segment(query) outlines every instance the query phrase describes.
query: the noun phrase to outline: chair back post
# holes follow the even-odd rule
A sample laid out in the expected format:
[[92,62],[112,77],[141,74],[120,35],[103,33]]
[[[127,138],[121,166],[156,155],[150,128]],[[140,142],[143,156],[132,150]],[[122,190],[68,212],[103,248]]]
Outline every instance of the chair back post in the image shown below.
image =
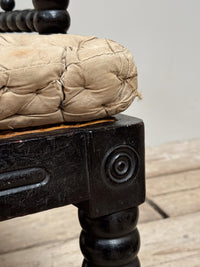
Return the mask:
[[15,4],[15,0],[0,0],[0,6],[5,12],[0,12],[0,32],[31,32],[35,31],[41,34],[66,33],[69,28],[70,24],[70,18],[69,14],[67,10],[69,4],[69,0],[33,0],[33,5],[35,9],[17,10],[13,11]]

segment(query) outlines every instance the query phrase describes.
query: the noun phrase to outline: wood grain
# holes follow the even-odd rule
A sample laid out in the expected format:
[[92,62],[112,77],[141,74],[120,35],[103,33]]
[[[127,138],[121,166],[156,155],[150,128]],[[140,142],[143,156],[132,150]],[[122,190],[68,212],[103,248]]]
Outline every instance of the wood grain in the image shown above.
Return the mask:
[[69,206],[60,208],[47,211],[11,220],[0,223],[0,240],[4,240],[4,244],[0,244],[0,254],[9,253],[10,251],[21,250],[25,249],[28,247],[33,247],[42,246],[49,243],[63,242],[74,238],[78,238],[81,229],[78,220],[77,212],[77,208],[73,206]]
[[155,178],[147,180],[147,192],[148,198],[152,201],[167,214],[170,216],[177,216],[191,213],[195,212],[200,211],[200,170],[195,170],[193,171],[181,172],[181,173],[169,175],[162,176]]
[[200,169],[196,170],[189,171],[183,172],[181,172],[177,174],[173,174],[160,176],[152,179],[147,179],[146,183],[147,187],[148,197],[160,196],[174,193],[180,191],[187,191],[199,188],[200,186]]
[[[200,253],[200,233],[199,229],[200,221],[200,213],[196,213],[192,215],[181,216],[176,218],[171,218],[164,220],[160,220],[139,225],[142,242],[140,257],[143,267],[164,266],[180,266],[181,262],[185,262],[185,258],[191,265],[182,265],[185,266],[195,267]],[[53,266],[57,267],[68,266],[77,267],[81,266],[82,257],[79,251],[78,238],[74,237],[73,239],[62,240],[50,242],[46,244],[29,247],[25,249],[19,249],[0,255],[0,266],[13,267],[31,266],[48,267]],[[179,265],[175,265],[177,261]]]
[[196,169],[200,169],[200,139],[194,139],[189,141],[181,142],[176,142],[156,147],[151,147],[146,149],[146,170],[147,178],[156,177],[168,174],[177,173]]
[[[6,221],[0,223],[0,240],[4,240],[4,244],[0,244],[0,255],[9,253],[16,250],[21,250],[58,242],[65,242],[74,239],[78,239],[81,229],[78,220],[77,212],[77,208],[71,205],[72,206],[68,206],[47,211],[19,218],[16,218],[12,220]],[[161,219],[161,216],[151,207],[146,203],[141,206],[140,213],[140,222],[155,221],[153,220]]]
[[146,202],[140,206],[139,211],[139,223],[145,223],[151,221],[155,221],[163,218],[162,217],[153,207],[152,207]]
[[78,238],[70,240],[50,243],[40,246],[36,246],[28,248],[24,250],[19,250],[6,254],[0,255],[0,266],[13,267],[52,267],[61,267],[66,266],[73,267],[77,267],[81,266],[82,258],[83,258],[80,252],[79,247],[79,243]]
[[[150,222],[146,224],[141,224],[139,228],[141,235],[142,241],[142,245],[140,253],[140,257],[143,267],[169,266],[174,267],[180,266],[182,261],[184,267],[193,267],[197,266],[197,260],[199,259],[200,251],[200,212],[174,218],[171,218],[154,222]],[[184,264],[186,258],[189,264],[190,265]],[[178,262],[178,265],[175,263]]]
[[155,203],[171,217],[176,216],[193,213],[200,211],[200,188],[196,188],[198,189],[194,189],[186,191],[182,191],[169,194],[165,195],[160,195],[156,197],[151,198],[151,200]]

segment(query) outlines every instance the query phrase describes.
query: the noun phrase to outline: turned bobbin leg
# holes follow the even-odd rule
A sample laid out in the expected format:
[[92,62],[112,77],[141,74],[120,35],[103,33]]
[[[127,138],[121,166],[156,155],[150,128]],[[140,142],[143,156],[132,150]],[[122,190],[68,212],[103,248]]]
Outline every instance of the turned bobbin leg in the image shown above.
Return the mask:
[[140,265],[137,255],[140,245],[140,241],[139,234],[136,228],[138,217],[138,206],[144,202],[145,198],[145,183],[144,160],[144,126],[141,120],[133,119],[127,120],[128,117],[123,116],[119,126],[119,121],[109,128],[103,128],[102,131],[95,131],[91,132],[88,141],[91,145],[88,150],[88,167],[89,191],[88,200],[78,203],[80,223],[83,229],[80,238],[80,245],[84,258],[83,267],[139,267]]
[[106,266],[111,267],[140,267],[140,263],[138,259],[137,254],[139,250],[140,244],[140,239],[138,231],[136,227],[138,219],[138,208],[129,208],[129,209],[109,215],[94,219],[89,218],[87,214],[83,211],[79,209],[79,217],[80,223],[83,229],[80,236],[80,244],[81,250],[85,258],[82,267],[102,267]]

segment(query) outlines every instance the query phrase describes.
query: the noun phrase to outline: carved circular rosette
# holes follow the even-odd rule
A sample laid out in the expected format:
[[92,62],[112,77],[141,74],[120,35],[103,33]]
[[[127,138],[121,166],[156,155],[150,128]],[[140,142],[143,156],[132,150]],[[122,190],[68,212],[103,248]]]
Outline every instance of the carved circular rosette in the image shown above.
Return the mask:
[[83,267],[101,267],[105,266],[116,267],[139,267],[140,265],[137,255],[140,245],[140,239],[138,231],[136,228],[136,226],[138,219],[138,208],[131,208],[124,211],[119,212],[109,215],[94,219],[89,218],[87,214],[83,211],[79,210],[79,217],[80,223],[83,229],[80,236],[80,244],[81,250],[85,258],[83,263]]
[[103,173],[103,177],[105,177],[107,182],[111,183],[113,185],[121,184],[125,183],[134,179],[137,173],[139,164],[139,157],[137,153],[131,146],[127,145],[120,145],[109,151],[106,155],[103,161],[102,171]]

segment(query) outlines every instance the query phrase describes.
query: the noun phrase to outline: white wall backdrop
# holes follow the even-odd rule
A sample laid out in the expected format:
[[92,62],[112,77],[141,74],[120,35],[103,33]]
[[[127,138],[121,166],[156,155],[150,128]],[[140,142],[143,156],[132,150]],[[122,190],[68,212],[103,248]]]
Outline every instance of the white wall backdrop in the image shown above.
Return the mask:
[[[133,116],[137,116],[143,119],[146,125],[146,141],[147,145],[153,145],[171,141],[200,137],[200,23],[200,0],[128,0],[71,0],[69,11],[72,19],[72,24],[69,33],[73,34],[90,35],[95,35],[112,39],[117,41],[131,50],[135,58],[139,74],[139,88],[143,95],[143,100],[135,102],[125,113]],[[32,6],[31,0],[16,0],[17,4],[17,8],[28,8]]]

